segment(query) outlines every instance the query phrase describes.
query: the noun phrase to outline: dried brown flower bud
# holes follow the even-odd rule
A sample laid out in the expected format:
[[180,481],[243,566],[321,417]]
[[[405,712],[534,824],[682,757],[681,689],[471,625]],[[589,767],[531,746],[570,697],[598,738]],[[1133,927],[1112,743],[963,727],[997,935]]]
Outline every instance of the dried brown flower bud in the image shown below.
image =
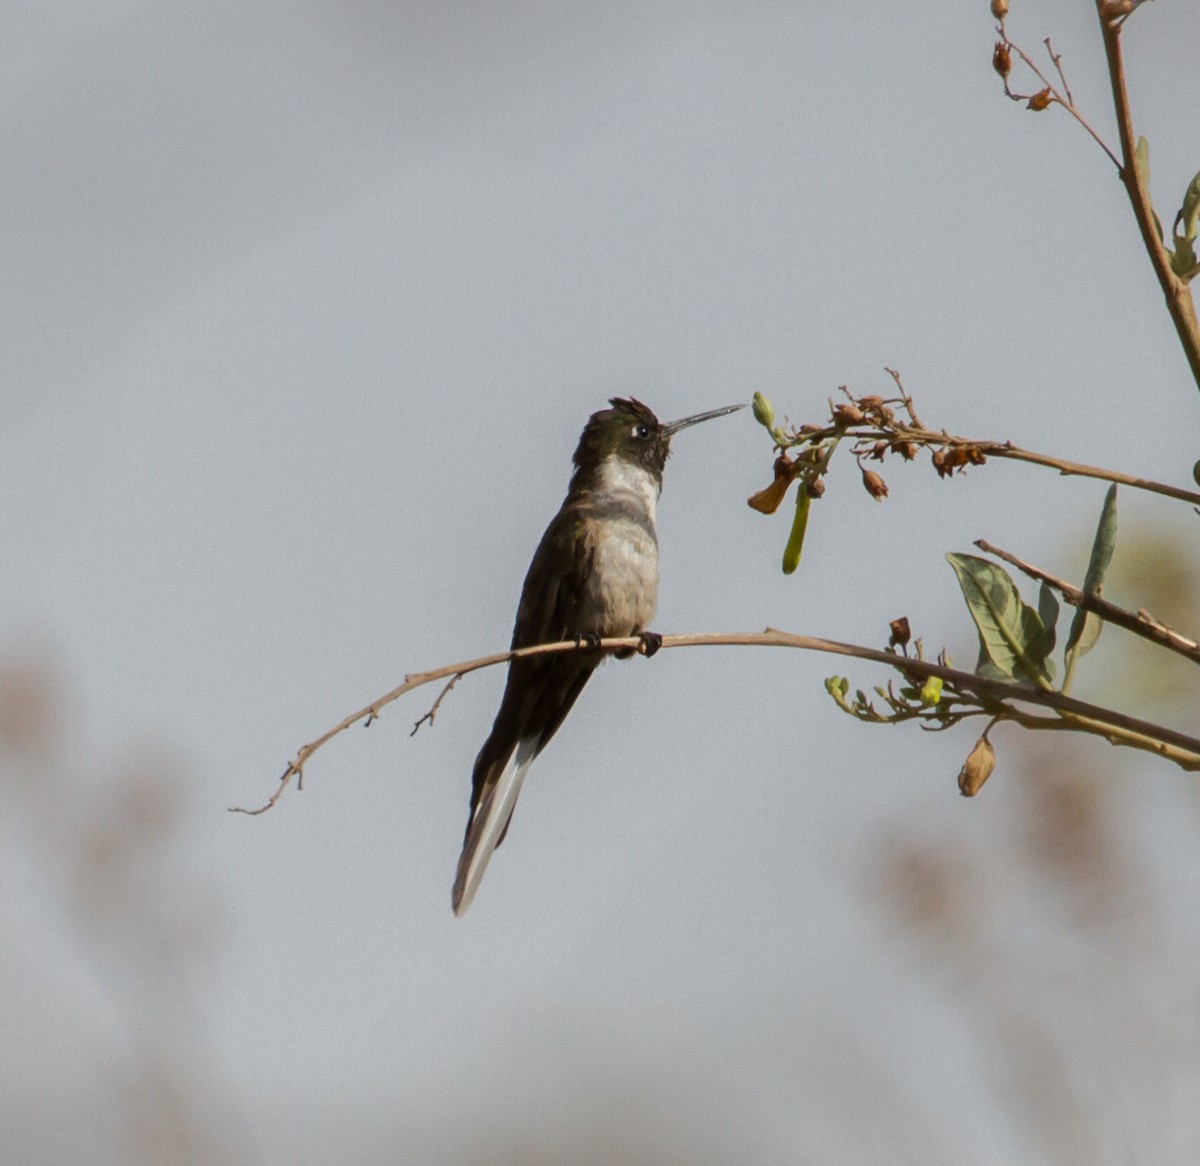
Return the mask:
[[[955,470],[960,469],[973,460],[970,452],[971,446],[954,445],[943,447],[933,453],[932,458],[934,466],[940,477],[949,477]],[[976,455],[982,457],[981,450]]]
[[864,410],[871,412],[875,412],[881,409],[883,405],[883,399],[877,395],[867,395],[858,398],[856,403]]
[[768,515],[775,513],[782,503],[790,485],[788,481],[777,478],[772,484],[750,496],[747,500],[747,504],[758,512]]
[[822,497],[826,489],[824,478],[820,477],[811,480],[805,483],[804,487],[810,496],[815,499]]
[[861,424],[865,419],[865,415],[861,409],[852,404],[838,404],[832,408],[832,417],[835,424],[846,425]]
[[1052,98],[1050,87],[1047,87],[1030,97],[1027,106],[1028,109],[1036,112],[1044,111],[1051,104]]
[[863,470],[863,484],[868,493],[877,501],[881,501],[888,496],[888,488],[883,478],[876,471]]
[[994,18],[998,20],[1003,20],[1007,15],[1009,8],[1008,0],[991,0],[990,9]]
[[992,63],[994,70],[1006,81],[1012,71],[1011,57],[1007,45],[1002,41],[998,41],[995,46]]
[[909,621],[905,615],[890,622],[889,626],[890,630],[889,646],[896,647],[906,647],[911,637],[911,631]]
[[968,462],[973,465],[981,465],[985,464],[987,459],[985,454],[979,446],[972,445],[965,448],[964,452]]
[[1103,0],[1101,7],[1101,16],[1107,22],[1118,20],[1132,12],[1143,0]]
[[889,443],[886,441],[877,441],[872,447],[868,455],[871,459],[882,461],[884,458],[889,448]]
[[795,476],[795,463],[785,454],[781,453],[774,461],[774,480],[769,486],[749,497],[746,501],[750,507],[763,514],[773,514],[780,506]]
[[995,765],[995,753],[985,733],[977,742],[964,764],[958,776],[958,786],[963,797],[974,797],[991,774]]
[[910,461],[915,458],[917,450],[915,443],[908,441],[894,442],[892,447],[895,452],[899,453],[904,460]]

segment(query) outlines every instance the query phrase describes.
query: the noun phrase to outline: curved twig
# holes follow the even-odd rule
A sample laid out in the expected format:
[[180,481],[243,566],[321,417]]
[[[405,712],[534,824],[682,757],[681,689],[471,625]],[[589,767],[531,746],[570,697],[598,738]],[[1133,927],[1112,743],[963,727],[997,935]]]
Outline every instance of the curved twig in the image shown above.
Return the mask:
[[[1019,724],[1021,713],[1004,702],[1016,700],[1049,708],[1059,714],[1061,728],[1100,736],[1111,742],[1152,752],[1189,770],[1200,770],[1200,739],[1059,693],[1008,681],[996,680],[892,652],[816,637],[797,635],[767,627],[763,632],[713,633],[663,636],[662,649],[704,646],[785,647],[856,658],[883,664],[911,677],[938,677],[960,692],[973,693],[992,706],[1004,707]],[[344,719],[299,750],[287,766],[274,793],[260,808],[230,807],[230,812],[258,815],[273,807],[294,778],[302,779],[304,767],[313,754],[334,737],[360,721],[376,717],[383,708],[418,687],[520,658],[582,650],[574,640],[504,651],[410,675],[399,686]],[[598,646],[604,650],[637,649],[642,642],[638,637],[604,638]]]

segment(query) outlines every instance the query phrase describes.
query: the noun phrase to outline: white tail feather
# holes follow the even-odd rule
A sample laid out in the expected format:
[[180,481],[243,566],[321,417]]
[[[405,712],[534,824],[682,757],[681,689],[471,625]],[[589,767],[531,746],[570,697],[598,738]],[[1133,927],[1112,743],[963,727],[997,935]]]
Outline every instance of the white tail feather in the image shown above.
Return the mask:
[[472,820],[459,862],[452,897],[453,913],[459,917],[467,911],[478,889],[490,859],[512,815],[526,773],[536,754],[536,737],[520,740],[496,782],[482,799]]

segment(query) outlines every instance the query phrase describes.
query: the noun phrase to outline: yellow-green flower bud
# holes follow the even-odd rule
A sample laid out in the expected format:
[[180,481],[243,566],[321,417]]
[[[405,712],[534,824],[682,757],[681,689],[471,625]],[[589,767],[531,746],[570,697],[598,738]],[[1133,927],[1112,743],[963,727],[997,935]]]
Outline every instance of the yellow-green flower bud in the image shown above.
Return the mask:
[[771,402],[760,392],[755,391],[752,401],[752,411],[756,421],[769,431],[774,428],[775,414]]

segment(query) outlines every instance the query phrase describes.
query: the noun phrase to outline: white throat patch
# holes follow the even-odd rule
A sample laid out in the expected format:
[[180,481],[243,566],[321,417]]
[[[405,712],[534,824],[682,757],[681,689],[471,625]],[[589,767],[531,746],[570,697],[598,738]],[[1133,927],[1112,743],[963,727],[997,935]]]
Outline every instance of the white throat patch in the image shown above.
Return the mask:
[[645,468],[611,454],[600,463],[598,478],[599,489],[608,494],[618,497],[622,495],[631,496],[638,505],[646,509],[652,521],[656,512],[656,503],[661,491],[661,481]]

